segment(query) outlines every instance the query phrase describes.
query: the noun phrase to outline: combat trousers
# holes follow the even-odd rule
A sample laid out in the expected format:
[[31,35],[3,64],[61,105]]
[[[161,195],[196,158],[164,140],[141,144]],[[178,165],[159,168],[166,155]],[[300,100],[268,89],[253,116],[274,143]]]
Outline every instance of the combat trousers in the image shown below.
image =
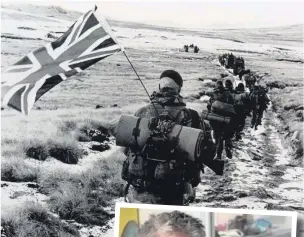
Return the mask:
[[230,156],[232,147],[231,137],[231,133],[229,130],[227,125],[220,123],[212,122],[211,125],[213,129],[215,142],[216,146],[216,157],[217,159],[221,159],[224,146],[225,144],[225,148],[227,156]]
[[245,113],[241,113],[237,114],[236,118],[236,122],[235,129],[236,137],[240,137],[240,135],[244,128],[245,127],[246,117]]
[[253,110],[253,114],[251,122],[251,126],[257,128],[258,125],[261,125],[262,120],[264,111],[264,108],[261,108]]

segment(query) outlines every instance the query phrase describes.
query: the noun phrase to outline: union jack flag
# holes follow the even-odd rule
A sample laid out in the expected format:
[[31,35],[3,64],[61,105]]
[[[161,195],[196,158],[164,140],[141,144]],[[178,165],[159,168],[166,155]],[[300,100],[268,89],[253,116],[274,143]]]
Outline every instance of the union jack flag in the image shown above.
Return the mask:
[[44,94],[52,88],[69,77],[85,69],[99,61],[117,52],[125,50],[118,43],[105,19],[100,19],[96,14],[97,6],[85,14],[69,28],[70,29],[55,41],[37,49],[30,53],[8,69],[2,77],[2,86],[1,90],[2,94],[2,101],[4,106],[9,106],[27,115],[36,101]]

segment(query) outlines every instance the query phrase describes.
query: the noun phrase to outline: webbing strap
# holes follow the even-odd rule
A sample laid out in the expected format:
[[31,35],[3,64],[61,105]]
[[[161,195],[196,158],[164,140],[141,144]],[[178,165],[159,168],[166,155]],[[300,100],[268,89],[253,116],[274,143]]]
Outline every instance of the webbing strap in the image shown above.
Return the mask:
[[176,136],[172,137],[172,144],[174,144],[173,147],[177,147],[178,142],[179,138],[180,135],[183,128],[183,126],[180,126],[180,129]]
[[134,136],[136,145],[138,148],[138,141],[137,139],[140,134],[139,123],[140,125],[141,118],[138,118],[136,125],[136,126],[133,130],[132,135]]

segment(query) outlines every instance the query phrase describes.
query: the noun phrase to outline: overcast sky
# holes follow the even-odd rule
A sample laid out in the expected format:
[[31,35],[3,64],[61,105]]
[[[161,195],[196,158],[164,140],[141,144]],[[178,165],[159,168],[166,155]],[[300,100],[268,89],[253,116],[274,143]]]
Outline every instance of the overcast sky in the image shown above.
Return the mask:
[[[34,3],[41,5],[57,5],[67,9],[76,10],[84,12],[92,8],[96,4],[103,15],[110,18],[120,20],[146,23],[155,25],[172,26],[186,28],[240,28],[277,26],[295,24],[303,24],[303,13],[304,5],[303,1],[294,2],[290,1],[283,2],[269,1],[268,2],[255,0],[256,1],[176,1],[155,1],[150,0],[132,1],[128,0],[122,1],[89,1],[47,0],[41,0]],[[3,3],[16,2],[16,0],[4,0]]]

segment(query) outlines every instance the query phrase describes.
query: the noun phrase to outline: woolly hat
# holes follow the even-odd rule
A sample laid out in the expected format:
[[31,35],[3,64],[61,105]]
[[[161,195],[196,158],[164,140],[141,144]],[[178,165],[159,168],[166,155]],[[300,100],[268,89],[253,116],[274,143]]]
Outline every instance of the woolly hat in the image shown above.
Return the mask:
[[223,82],[221,80],[217,80],[219,81],[216,81],[215,86],[215,88],[220,89],[218,88],[223,88]]
[[237,87],[238,90],[243,90],[241,91],[245,90],[245,87],[243,83],[239,83]]
[[228,87],[232,87],[233,85],[231,80],[227,79],[225,82],[225,86]]
[[177,72],[173,70],[166,70],[161,74],[160,79],[161,79],[165,77],[171,78],[178,86],[182,87],[183,85],[183,80],[180,74]]

